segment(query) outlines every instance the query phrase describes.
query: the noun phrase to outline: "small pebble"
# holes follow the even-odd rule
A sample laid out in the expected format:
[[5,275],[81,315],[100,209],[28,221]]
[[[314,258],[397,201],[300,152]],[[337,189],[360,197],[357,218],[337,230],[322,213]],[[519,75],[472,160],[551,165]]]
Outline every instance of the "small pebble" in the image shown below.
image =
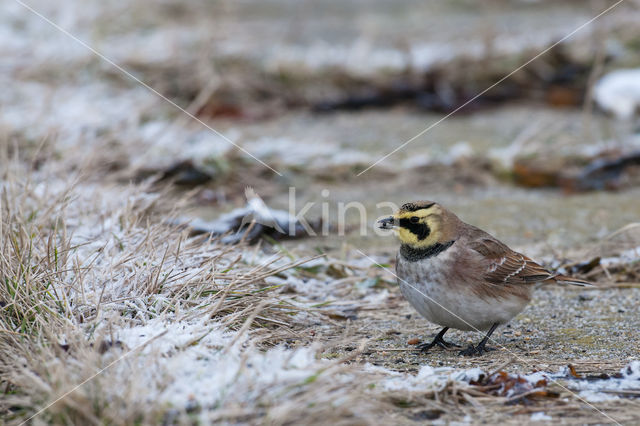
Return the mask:
[[408,346],[409,345],[416,345],[420,343],[420,340],[417,338],[413,338],[407,341]]

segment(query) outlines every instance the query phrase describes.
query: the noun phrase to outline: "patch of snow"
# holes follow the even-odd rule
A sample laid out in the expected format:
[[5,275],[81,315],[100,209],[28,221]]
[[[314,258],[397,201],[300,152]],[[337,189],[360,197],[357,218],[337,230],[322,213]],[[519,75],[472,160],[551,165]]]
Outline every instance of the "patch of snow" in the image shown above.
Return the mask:
[[635,390],[634,391],[640,390],[640,361],[634,360],[621,369],[619,377],[610,377],[605,379],[589,380],[576,379],[569,382],[569,387],[571,390],[578,391],[580,396],[591,402],[597,402],[611,400],[620,398],[619,394],[616,394],[615,391]]
[[[460,42],[449,40],[445,42],[412,42],[408,50],[377,46],[365,39],[361,38],[350,44],[337,45],[324,41],[320,41],[303,46],[293,44],[277,46],[263,55],[266,70],[275,71],[288,68],[322,71],[328,69],[338,69],[347,71],[355,75],[364,76],[374,75],[383,71],[400,71],[408,69],[427,70],[461,57],[478,59],[486,56],[486,42],[466,39]],[[508,55],[522,52],[529,48],[533,49],[547,46],[559,35],[551,32],[528,35],[511,34],[507,37],[497,37],[491,47],[493,55]]]
[[433,158],[427,154],[415,155],[407,158],[403,160],[402,167],[407,168],[422,167],[434,164],[452,165],[457,161],[463,158],[467,158],[473,156],[473,148],[467,141],[460,141],[448,149],[448,151],[442,155],[434,157]]
[[158,319],[141,326],[118,330],[117,335],[128,348],[137,347],[155,336],[160,336],[129,358],[136,358],[126,363],[121,363],[115,366],[122,378],[131,375],[130,368],[143,364],[148,371],[138,377],[134,387],[145,390],[145,398],[158,404],[166,404],[184,409],[195,404],[207,408],[218,407],[227,402],[236,403],[252,403],[273,397],[294,385],[303,384],[322,372],[329,362],[317,358],[316,348],[310,347],[293,350],[277,347],[264,352],[252,347],[242,349],[244,338],[231,347],[228,347],[236,332],[226,332],[224,325],[203,319],[170,323],[163,319]]
[[640,380],[640,361],[636,360],[630,363],[621,370],[621,374],[628,380]]
[[417,375],[407,374],[389,377],[382,379],[382,385],[385,390],[392,391],[397,391],[401,390],[410,391],[441,391],[450,383],[455,382],[463,386],[485,374],[482,370],[475,368],[467,370],[456,370],[450,367],[440,367],[436,368],[426,365],[421,367]]
[[383,289],[382,291],[376,291],[369,294],[362,299],[360,303],[370,305],[380,305],[386,301],[389,296],[389,293],[387,289]]
[[482,378],[486,377],[486,373],[481,368],[474,368],[462,371],[461,374],[456,377],[456,380],[460,380],[468,383],[472,381],[479,382]]
[[447,154],[443,157],[439,159],[442,164],[450,165],[462,158],[467,158],[473,156],[473,149],[471,145],[467,142],[461,141],[450,148]]
[[326,141],[319,141],[316,143],[301,143],[300,141],[282,137],[278,138],[270,137],[262,137],[255,140],[249,141],[244,146],[259,158],[276,158],[280,161],[286,164],[301,165],[305,164],[318,157],[329,156],[336,152],[340,151],[339,147],[334,143]]
[[605,267],[610,267],[622,264],[628,264],[634,262],[640,261],[640,246],[623,251],[616,256],[604,258],[600,259],[600,264]]
[[539,382],[541,380],[547,380],[547,382],[550,378],[550,374],[545,372],[539,371],[537,372],[531,373],[523,376],[523,378],[530,382],[530,383],[535,384]]
[[399,372],[392,370],[387,369],[387,368],[369,363],[365,363],[363,367],[363,371],[373,373],[377,373],[388,376],[402,376],[403,374]]
[[132,349],[143,346],[141,353],[145,354],[156,353],[163,356],[169,356],[184,349],[192,343],[197,341],[198,345],[192,346],[202,348],[226,347],[232,339],[234,333],[227,332],[222,324],[203,319],[189,320],[176,322],[166,317],[149,320],[146,324],[129,328],[121,328],[114,333],[116,339],[123,343],[127,348]]
[[429,155],[425,154],[419,154],[417,155],[412,155],[403,160],[401,168],[406,169],[416,168],[428,166],[433,163],[433,159]]
[[551,421],[552,417],[543,412],[535,412],[530,416],[530,420],[533,422],[540,421]]
[[607,74],[598,81],[594,89],[594,98],[597,104],[603,109],[611,113],[619,119],[624,120],[630,120],[637,111],[640,106],[640,68],[634,69],[622,69],[613,71]]

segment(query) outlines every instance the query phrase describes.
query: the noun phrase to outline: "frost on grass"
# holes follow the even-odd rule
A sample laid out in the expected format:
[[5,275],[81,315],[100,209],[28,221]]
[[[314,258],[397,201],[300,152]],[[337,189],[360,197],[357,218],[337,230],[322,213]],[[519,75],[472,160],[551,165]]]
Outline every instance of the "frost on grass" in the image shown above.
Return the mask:
[[[426,365],[421,367],[417,374],[403,374],[387,370],[385,373],[389,377],[381,381],[381,385],[385,390],[390,391],[406,390],[412,392],[441,392],[453,385],[460,386],[464,388],[470,387],[469,383],[473,381],[477,381],[482,377],[486,376],[485,372],[478,368],[474,368],[466,370],[455,369],[450,367],[442,367],[436,368]],[[374,371],[380,371],[378,367],[367,366]]]
[[627,396],[636,397],[640,394],[640,361],[632,361],[621,369],[619,373],[611,377],[577,380],[571,382],[569,386],[573,391],[578,391],[580,396],[591,402],[598,402],[616,399]]
[[9,390],[0,407],[9,418],[24,419],[36,413],[51,422],[151,422],[196,415],[204,419],[237,421],[265,417],[277,423],[298,420],[300,406],[307,406],[305,417],[312,420],[332,416],[369,418],[377,411],[367,401],[352,402],[365,394],[364,379],[370,375],[344,365],[342,361],[320,360],[320,346],[290,349],[285,344],[309,320],[322,314],[309,308],[316,297],[311,286],[299,286],[295,292],[283,292],[294,281],[296,262],[237,245],[228,246],[206,237],[192,238],[165,223],[172,213],[157,206],[160,195],[146,192],[144,187],[117,189],[86,183],[67,184],[68,173],[60,175],[46,167],[27,176],[22,165],[11,163],[2,183],[2,286],[0,290],[0,383]]
[[292,348],[288,343],[313,328],[320,331],[334,318],[347,318],[359,307],[379,308],[390,295],[386,289],[372,293],[363,266],[321,258],[305,263],[280,255],[268,255],[255,247],[223,245],[209,237],[191,238],[178,229],[167,225],[167,219],[180,213],[162,208],[161,193],[151,193],[144,186],[116,188],[89,182],[58,168],[45,166],[29,174],[20,162],[7,162],[2,185],[2,273],[0,331],[0,383],[7,391],[0,407],[5,417],[18,421],[37,415],[44,421],[74,423],[186,421],[195,417],[203,421],[295,423],[323,423],[351,419],[371,423],[383,418],[391,402],[411,398],[445,406],[450,398],[465,403],[473,392],[468,383],[477,379],[478,371],[460,371],[422,367],[418,376],[406,376],[386,369],[364,368],[350,362],[362,352],[358,349],[334,360],[323,359],[321,342]]
[[123,348],[141,348],[134,361],[114,366],[113,374],[123,378],[132,376],[132,367],[140,366],[135,370],[147,372],[128,385],[138,390],[137,394],[144,396],[140,403],[166,407],[169,413],[196,413],[203,421],[225,419],[232,420],[238,417],[290,417],[286,412],[278,414],[282,409],[277,407],[307,388],[314,394],[314,384],[327,385],[326,377],[331,377],[332,395],[327,395],[331,400],[329,406],[341,411],[347,409],[345,405],[354,397],[348,393],[358,391],[349,385],[354,375],[346,373],[330,373],[331,363],[318,359],[317,348],[300,348],[292,351],[280,346],[261,352],[252,347],[252,341],[246,337],[233,343],[238,335],[226,331],[221,324],[202,320],[169,323],[154,320],[144,326],[123,330],[118,333]]
[[[195,420],[244,423],[387,423],[387,401],[412,400],[444,408],[447,399],[466,404],[473,395],[470,372],[421,366],[417,375],[359,367],[356,350],[333,361],[322,359],[322,342],[304,345],[311,331],[328,329],[335,318],[346,322],[359,308],[378,309],[392,296],[387,290],[369,291],[381,281],[367,272],[371,260],[362,258],[346,263],[324,258],[301,264],[287,256],[270,256],[255,248],[223,245],[205,236],[194,238],[166,224],[180,212],[168,209],[162,193],[152,192],[145,184],[112,186],[114,171],[145,168],[160,169],[181,158],[202,162],[229,154],[230,145],[210,131],[182,119],[179,112],[13,1],[0,3],[0,28],[2,63],[0,102],[0,211],[0,416],[16,423],[38,414],[39,421],[72,424],[137,424]],[[35,0],[30,5],[185,107],[217,74],[199,55],[214,46],[217,59],[256,53],[254,32],[218,19],[207,2],[168,1],[151,8],[146,2],[65,2],[64,6]],[[320,72],[339,63],[352,73],[392,68],[404,68],[406,56],[366,46],[312,46],[312,50],[275,46],[257,61],[267,69],[293,69],[305,64]],[[267,159],[278,159],[285,168],[304,165],[317,171],[338,164],[370,163],[369,157],[324,137],[322,147],[311,149],[284,137],[244,139],[241,130],[227,129],[224,134]],[[409,53],[421,68],[438,61],[443,48],[417,46]],[[466,145],[458,145],[447,158],[448,163],[469,155]],[[234,73],[227,73],[221,86],[233,87]]]

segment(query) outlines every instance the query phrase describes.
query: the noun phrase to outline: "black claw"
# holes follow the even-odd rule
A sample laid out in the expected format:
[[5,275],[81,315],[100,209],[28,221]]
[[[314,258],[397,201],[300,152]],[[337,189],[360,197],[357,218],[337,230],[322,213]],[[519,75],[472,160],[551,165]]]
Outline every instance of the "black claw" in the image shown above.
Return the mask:
[[474,345],[469,345],[469,347],[459,352],[459,355],[464,356],[478,356],[483,354],[483,353],[492,351],[496,350],[495,348],[478,345],[477,347],[472,346]]
[[438,344],[440,346],[445,349],[460,348],[462,347],[456,344],[442,340],[436,344]]
[[496,348],[485,347],[486,344],[492,334],[498,326],[500,324],[496,323],[492,325],[492,326],[486,335],[480,343],[476,346],[471,345],[466,349],[459,352],[459,355],[465,356],[469,356],[480,355],[485,352],[493,351]]
[[477,350],[473,345],[469,345],[469,347],[465,349],[460,351],[459,354],[461,356],[473,356],[478,354]]
[[417,349],[421,351],[422,352],[426,352],[434,346],[436,344],[433,342],[429,343],[424,343],[417,345]]
[[435,346],[438,346],[446,350],[452,349],[455,348],[461,348],[460,346],[453,343],[442,340],[438,340],[434,339],[435,340],[430,343],[423,343],[419,345],[417,345],[417,347],[420,351],[425,352]]
[[442,338],[448,329],[448,327],[444,327],[433,340],[432,342],[428,343],[423,343],[417,346],[418,349],[423,352],[426,352],[436,345],[444,349],[459,348],[461,347],[457,345],[446,341]]
[[[499,324],[495,323],[491,327],[481,342],[476,346],[470,345],[467,348],[460,351],[458,355],[467,356],[471,356],[480,355],[486,352],[495,350],[495,348],[487,347],[485,346],[490,337]],[[449,328],[450,327],[444,327],[430,343],[424,343],[417,346],[420,351],[426,352],[436,345],[444,349],[460,348],[462,347],[446,341],[442,338]]]

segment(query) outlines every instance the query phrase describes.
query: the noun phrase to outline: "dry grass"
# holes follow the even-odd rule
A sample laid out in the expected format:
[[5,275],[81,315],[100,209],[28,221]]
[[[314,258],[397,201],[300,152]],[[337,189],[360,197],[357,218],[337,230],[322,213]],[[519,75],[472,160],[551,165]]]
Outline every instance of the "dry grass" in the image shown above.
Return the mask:
[[[244,422],[261,419],[275,425],[303,421],[320,423],[329,418],[348,423],[371,423],[384,406],[364,398],[369,375],[344,363],[360,352],[330,363],[316,358],[320,348],[285,350],[279,344],[298,335],[310,319],[320,315],[299,293],[294,301],[281,284],[267,283],[266,278],[285,281],[302,261],[285,260],[282,255],[266,255],[258,247],[226,246],[207,237],[189,238],[185,232],[165,224],[174,213],[162,207],[161,194],[145,192],[145,187],[113,188],[91,182],[91,174],[74,178],[55,162],[33,171],[29,162],[6,156],[2,166],[2,190],[0,318],[0,412],[6,421],[16,424],[37,414],[37,419],[56,424],[123,424],[169,422],[188,422],[192,420]],[[221,388],[209,400],[197,392],[217,386]],[[220,377],[227,369],[235,374]],[[251,369],[263,365],[256,375]]]
[[[33,417],[34,424],[153,424],[162,423],[373,424],[428,420],[432,417],[458,421],[468,416],[500,421],[538,410],[576,410],[584,405],[575,403],[529,407],[507,405],[506,397],[491,395],[451,379],[443,387],[410,389],[403,384],[419,382],[410,363],[392,364],[388,351],[409,351],[404,344],[405,332],[394,343],[386,339],[390,317],[399,315],[398,293],[380,272],[358,262],[323,258],[310,266],[295,256],[268,253],[260,247],[228,246],[206,236],[191,238],[185,231],[166,225],[185,207],[155,185],[122,183],[142,170],[161,170],[176,160],[228,161],[232,183],[225,191],[239,194],[257,166],[234,152],[212,134],[205,134],[156,98],[20,8],[2,5],[2,23],[21,32],[6,50],[7,73],[0,129],[0,423],[17,424]],[[221,99],[219,114],[239,99],[240,107],[253,104],[255,94],[273,96],[288,92],[307,102],[337,85],[332,74],[319,67],[309,80],[293,80],[298,60],[278,62],[278,51],[271,74],[253,58],[231,58],[211,64],[224,48],[221,35],[232,44],[246,40],[242,52],[253,51],[251,30],[235,23],[231,3],[179,2],[169,0],[155,10],[140,2],[124,5],[95,3],[66,4],[66,27],[194,113],[203,109],[212,98]],[[32,3],[45,14],[58,20],[57,10],[44,1]],[[437,362],[438,357],[420,358],[415,365]],[[32,40],[37,48],[32,56],[23,55]],[[371,368],[376,351],[384,368]],[[400,380],[402,387],[388,388],[389,380]],[[282,153],[301,143],[294,138]],[[256,149],[270,141],[253,141]],[[268,182],[279,190],[283,181]],[[469,368],[465,359],[456,368]],[[489,366],[485,359],[475,365]]]
[[[171,210],[163,208],[162,193],[150,193],[145,186],[122,188],[92,182],[91,173],[84,171],[82,179],[71,176],[56,162],[31,170],[31,162],[12,158],[3,162],[1,243],[0,388],[0,412],[7,423],[19,423],[36,415],[36,420],[56,424],[128,424],[208,422],[291,424],[301,423],[371,424],[397,418],[399,412],[426,406],[439,416],[446,412],[459,418],[479,410],[491,397],[453,380],[445,387],[417,392],[410,389],[387,390],[386,381],[398,374],[386,369],[370,369],[361,364],[366,342],[329,362],[319,355],[340,345],[340,340],[310,339],[309,330],[328,327],[338,333],[353,306],[379,310],[378,302],[357,301],[370,292],[353,285],[376,271],[343,262],[317,258],[315,266],[297,267],[303,262],[264,253],[260,247],[228,246],[206,237],[189,238],[185,232],[167,225],[167,219],[180,212],[180,205]],[[283,342],[298,342],[298,348],[287,348]],[[326,303],[337,298],[341,303]]]
[[[88,171],[68,173],[68,163],[52,161],[34,168],[33,153],[11,156],[5,148],[2,163],[0,330],[0,412],[8,423],[19,423],[37,414],[37,420],[55,424],[115,424],[212,422],[289,424],[296,423],[370,424],[401,419],[425,420],[430,416],[455,419],[479,415],[488,418],[530,412],[511,405],[514,401],[451,379],[442,387],[413,390],[410,386],[389,390],[386,383],[399,374],[391,370],[366,368],[365,345],[334,357],[337,347],[353,346],[353,336],[345,324],[354,308],[361,311],[392,309],[382,302],[360,300],[391,289],[379,270],[323,258],[308,266],[283,254],[267,255],[260,247],[228,246],[204,236],[191,238],[182,230],[166,225],[182,208],[180,202],[167,209],[164,194],[151,192],[148,186],[112,187]],[[638,241],[628,234],[637,228],[633,226],[610,237],[618,251]],[[380,277],[377,291],[356,286],[368,277]],[[546,400],[539,406],[550,412],[559,408]],[[309,331],[323,329],[324,338],[314,339]],[[354,324],[370,332],[367,323]],[[580,406],[574,401],[564,411]],[[413,375],[401,379],[413,384]]]
[[568,270],[589,280],[599,283],[598,288],[605,290],[611,288],[640,288],[640,223],[631,223],[612,233],[604,238],[584,255],[585,260],[581,262],[565,265]]

